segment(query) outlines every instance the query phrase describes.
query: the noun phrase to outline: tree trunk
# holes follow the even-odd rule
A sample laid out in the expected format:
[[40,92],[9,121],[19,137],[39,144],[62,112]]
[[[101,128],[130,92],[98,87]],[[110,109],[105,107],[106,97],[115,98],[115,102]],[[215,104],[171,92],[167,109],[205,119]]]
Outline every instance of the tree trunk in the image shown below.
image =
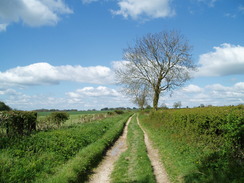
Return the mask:
[[158,108],[158,102],[160,93],[160,89],[158,88],[154,90],[154,95],[153,102],[153,106],[154,110],[157,110]]
[[161,90],[160,91],[161,82],[163,78],[164,77],[160,76],[157,81],[157,83],[154,87],[154,91],[153,106],[154,110],[157,110],[158,108],[158,103]]

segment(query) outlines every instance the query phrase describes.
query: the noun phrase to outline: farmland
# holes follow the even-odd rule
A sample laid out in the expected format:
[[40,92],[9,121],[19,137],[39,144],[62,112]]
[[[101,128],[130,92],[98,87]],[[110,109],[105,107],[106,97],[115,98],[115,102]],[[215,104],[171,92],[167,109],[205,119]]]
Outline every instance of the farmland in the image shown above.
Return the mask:
[[[120,134],[123,128],[124,123],[125,123],[130,115],[130,113],[119,115],[114,115],[103,120],[99,120],[91,122],[69,126],[65,126],[62,128],[34,133],[30,136],[19,138],[1,138],[0,163],[0,182],[42,182],[48,178],[52,181],[54,179],[58,179],[67,180],[71,178],[74,179],[78,179],[78,174],[84,177],[86,176],[87,172],[103,154],[103,153],[113,142]],[[59,172],[68,168],[69,168],[69,173],[76,171],[75,163],[79,163],[80,171],[85,170],[83,173],[77,171],[76,174],[65,174]],[[84,159],[79,159],[82,157],[87,157]]]
[[243,153],[243,144],[244,138],[243,134],[244,126],[244,106],[221,107],[210,107],[190,109],[179,109],[165,110],[142,114],[140,117],[143,127],[145,128],[155,145],[159,150],[161,155],[161,159],[170,177],[171,182],[211,182],[216,183],[243,182],[244,178],[243,172],[244,172],[243,162],[244,158]]
[[[142,129],[138,124],[136,118],[138,115],[141,125],[149,137],[153,145],[160,152],[158,161],[163,162],[171,183],[184,182],[188,183],[193,182],[203,183],[208,182],[217,182],[221,183],[234,182],[238,183],[244,181],[243,168],[243,140],[244,118],[244,106],[239,106],[217,107],[210,107],[187,109],[168,109],[155,111],[149,110],[138,112],[133,116],[128,126],[127,140],[127,148],[115,163],[110,177],[112,182],[156,182],[154,174],[144,141],[144,135]],[[129,112],[121,113],[110,112],[108,113],[86,114],[77,113],[70,114],[69,119],[59,126],[50,124],[48,114],[42,115],[38,115],[37,131],[25,136],[16,138],[1,134],[0,151],[0,182],[9,183],[16,182],[55,182],[59,183],[76,182],[86,182],[93,173],[93,168],[97,167],[105,155],[106,150],[110,148],[122,133],[126,122],[133,113]],[[44,129],[42,122],[46,125]]]
[[[112,110],[110,111],[68,111],[67,113],[72,116],[77,116],[78,114],[78,116],[82,115],[95,114],[101,114],[109,112],[112,112]],[[43,112],[38,112],[38,117],[42,116],[46,116],[50,114],[51,113],[53,112],[49,111],[45,111]]]

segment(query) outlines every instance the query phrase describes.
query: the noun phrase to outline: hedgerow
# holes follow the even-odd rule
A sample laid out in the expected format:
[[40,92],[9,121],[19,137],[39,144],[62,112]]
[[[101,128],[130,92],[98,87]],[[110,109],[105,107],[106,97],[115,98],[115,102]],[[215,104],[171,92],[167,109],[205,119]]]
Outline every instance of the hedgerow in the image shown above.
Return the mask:
[[[232,106],[228,107],[211,107],[188,109],[183,109],[165,110],[154,112],[146,116],[142,117],[143,124],[147,129],[151,137],[160,149],[162,155],[162,159],[166,161],[166,167],[172,176],[172,182],[178,182],[180,178],[184,182],[243,182],[244,178],[243,172],[244,155],[243,157],[244,127],[244,106]],[[167,159],[164,155],[167,154]]]
[[5,128],[8,136],[16,136],[29,135],[31,132],[36,130],[36,126],[37,114],[36,112],[15,111],[3,111],[5,112],[0,112],[0,128]]
[[[118,121],[128,116],[128,114],[123,115],[119,115],[99,121],[77,125],[77,126],[68,127],[44,132],[40,132],[19,138],[10,138],[0,141],[0,182],[8,183],[27,182],[33,182],[36,180],[42,180],[42,182],[46,182],[46,178],[54,174],[70,160],[76,156],[78,152],[82,151],[91,144],[95,143],[99,139],[103,139],[110,130],[114,128]],[[87,154],[85,153],[79,158],[85,158]],[[93,147],[89,153],[92,154]]]
[[50,120],[54,123],[59,127],[61,127],[59,126],[65,122],[65,121],[69,119],[69,114],[65,112],[52,112],[50,115]]

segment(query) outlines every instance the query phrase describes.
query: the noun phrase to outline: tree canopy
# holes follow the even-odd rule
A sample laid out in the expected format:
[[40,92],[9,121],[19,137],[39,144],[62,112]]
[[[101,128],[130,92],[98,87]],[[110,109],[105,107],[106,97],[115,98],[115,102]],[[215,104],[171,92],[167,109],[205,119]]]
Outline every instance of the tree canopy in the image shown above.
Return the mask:
[[148,95],[152,96],[153,100],[153,108],[157,110],[160,93],[164,91],[170,91],[178,87],[181,87],[186,81],[190,79],[190,71],[195,69],[195,66],[193,62],[191,57],[191,53],[192,47],[188,43],[188,42],[183,35],[176,31],[164,31],[158,33],[148,34],[140,39],[137,39],[134,46],[130,46],[124,50],[124,57],[125,61],[122,67],[117,68],[115,72],[116,74],[116,78],[119,84],[122,84],[127,94],[134,98],[138,95],[138,91],[141,91],[140,87],[148,86]]
[[10,111],[12,109],[10,107],[5,104],[5,103],[0,101],[0,111]]

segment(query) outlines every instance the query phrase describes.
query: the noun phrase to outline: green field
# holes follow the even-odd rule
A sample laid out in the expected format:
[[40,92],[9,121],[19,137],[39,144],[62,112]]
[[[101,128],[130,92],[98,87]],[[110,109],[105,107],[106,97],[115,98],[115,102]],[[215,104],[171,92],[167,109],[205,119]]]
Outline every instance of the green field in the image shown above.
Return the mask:
[[[130,115],[128,112],[122,115],[115,115],[102,120],[70,126],[65,126],[59,129],[52,130],[35,133],[30,136],[19,138],[1,138],[0,145],[0,182],[12,183],[23,182],[46,182],[48,178],[51,180],[55,179],[60,180],[60,175],[62,180],[65,180],[70,178],[74,179],[78,179],[79,176],[84,168],[87,169],[91,168],[96,162],[100,160],[104,150],[108,148],[121,133],[124,125]],[[62,170],[66,169],[67,167],[70,169],[68,175],[63,173],[58,173]],[[75,162],[80,162],[80,172],[77,172]],[[87,176],[87,171],[83,172],[83,177]]]
[[[98,114],[103,113],[112,112],[114,111],[68,111],[67,113],[72,116],[80,115],[93,114]],[[51,114],[53,112],[49,111],[51,112],[38,112],[38,117],[42,116],[46,116]]]
[[[244,130],[244,105],[239,106],[219,107],[210,107],[187,109],[173,109],[153,111],[154,110],[142,111],[138,113],[142,125],[155,147],[159,150],[160,158],[164,165],[172,183],[182,182],[187,183],[240,183],[244,182],[244,158],[243,154]],[[42,183],[42,182],[53,183],[83,182],[87,180],[93,168],[97,166],[102,159],[107,149],[113,145],[115,141],[121,134],[125,124],[128,119],[133,113],[128,113],[118,114],[114,112],[103,112],[93,113],[74,112],[70,113],[69,119],[60,126],[52,126],[48,128],[39,128],[29,136],[9,136],[5,133],[3,125],[1,128],[0,151],[0,182],[7,183],[33,182]],[[142,131],[136,121],[136,116],[135,114],[128,127],[127,141],[128,149],[124,152],[116,163],[111,178],[111,182],[155,182],[155,179],[150,161],[148,158]],[[42,113],[38,115],[38,123],[39,127],[45,123],[50,113]]]
[[[96,121],[94,120],[99,120],[103,119],[107,117],[112,117],[110,116],[117,114],[113,111],[68,111],[70,112],[65,112],[63,113],[67,113],[69,117],[62,125],[63,127],[66,126],[66,127],[74,125],[81,124],[87,122]],[[37,129],[40,130],[52,129],[57,128],[49,118],[50,117],[52,113],[58,113],[56,112],[38,112],[37,115]]]
[[155,112],[141,114],[140,117],[143,127],[145,128],[154,144],[159,150],[161,155],[161,159],[164,164],[168,174],[170,175],[171,182],[185,182],[189,183],[193,182],[200,183],[228,183],[232,182],[239,183],[244,182],[243,149],[244,135],[244,106],[232,106],[230,107],[211,107],[188,109],[181,109],[163,110]]

